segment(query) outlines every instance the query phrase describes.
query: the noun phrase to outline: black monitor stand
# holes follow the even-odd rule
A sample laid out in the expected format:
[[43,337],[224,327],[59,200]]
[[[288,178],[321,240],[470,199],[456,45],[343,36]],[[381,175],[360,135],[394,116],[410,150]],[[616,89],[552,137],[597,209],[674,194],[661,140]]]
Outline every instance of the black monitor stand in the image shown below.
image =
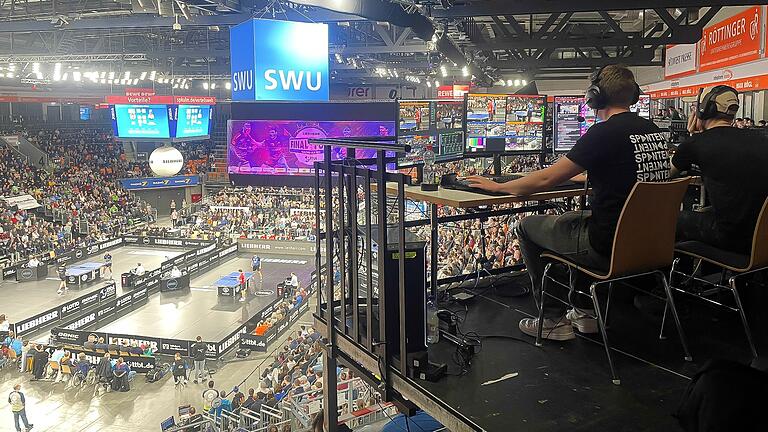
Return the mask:
[[423,164],[419,164],[417,165],[416,166],[417,173],[416,180],[416,184],[420,185],[421,183],[422,185],[424,177],[423,174]]
[[502,174],[502,166],[501,155],[499,154],[494,154],[493,157],[493,161],[494,175],[497,176],[501,176]]

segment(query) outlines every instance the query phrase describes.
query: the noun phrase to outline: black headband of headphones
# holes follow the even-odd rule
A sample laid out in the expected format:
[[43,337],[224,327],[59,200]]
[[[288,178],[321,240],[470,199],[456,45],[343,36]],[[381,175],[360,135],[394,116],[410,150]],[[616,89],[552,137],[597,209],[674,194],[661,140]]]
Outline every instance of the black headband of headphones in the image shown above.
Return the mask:
[[[608,65],[604,65],[590,75],[590,84],[585,93],[586,104],[593,109],[602,109],[606,107],[610,101],[608,96],[600,85],[601,75],[604,70]],[[635,87],[633,97],[630,105],[634,105],[639,101],[640,95],[642,92],[639,86],[635,81]]]

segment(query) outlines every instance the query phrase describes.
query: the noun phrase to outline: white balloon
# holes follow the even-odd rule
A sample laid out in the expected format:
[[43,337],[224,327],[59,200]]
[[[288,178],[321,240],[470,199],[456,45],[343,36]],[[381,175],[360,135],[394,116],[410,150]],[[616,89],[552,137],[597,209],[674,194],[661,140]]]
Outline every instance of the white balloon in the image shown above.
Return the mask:
[[184,167],[184,161],[182,153],[176,148],[168,146],[164,146],[156,149],[149,155],[149,165],[151,170],[158,176],[172,176],[178,173]]

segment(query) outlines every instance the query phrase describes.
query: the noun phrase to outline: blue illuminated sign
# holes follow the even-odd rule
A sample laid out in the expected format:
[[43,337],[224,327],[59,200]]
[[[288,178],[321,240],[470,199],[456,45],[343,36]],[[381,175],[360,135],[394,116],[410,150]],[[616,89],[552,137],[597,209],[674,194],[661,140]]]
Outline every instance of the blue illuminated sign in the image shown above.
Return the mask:
[[135,178],[123,179],[120,180],[121,184],[124,189],[133,190],[148,189],[163,188],[182,187],[198,185],[199,183],[199,176],[174,176],[172,177]]
[[232,84],[232,100],[270,100],[327,101],[329,96],[328,47],[328,26],[324,24],[253,19],[231,28],[230,37]]
[[115,136],[119,138],[131,138],[138,139],[143,138],[166,139],[170,138],[169,118],[167,105],[114,105],[112,108],[112,117]]
[[211,106],[206,105],[179,105],[177,113],[177,121],[175,137],[180,138],[204,137],[209,135],[210,115]]

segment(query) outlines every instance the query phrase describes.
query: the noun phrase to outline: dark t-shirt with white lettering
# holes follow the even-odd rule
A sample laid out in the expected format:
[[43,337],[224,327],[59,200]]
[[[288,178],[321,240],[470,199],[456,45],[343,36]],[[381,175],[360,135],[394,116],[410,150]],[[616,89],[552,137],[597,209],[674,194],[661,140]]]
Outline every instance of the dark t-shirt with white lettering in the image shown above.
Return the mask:
[[717,127],[695,135],[680,144],[672,160],[673,165],[683,172],[695,167],[701,172],[704,184],[714,211],[716,228],[721,242],[715,246],[737,252],[748,253],[751,248],[755,225],[761,208],[768,194],[768,138],[754,130],[729,127]]
[[639,181],[647,182],[668,181],[670,167],[666,141],[661,131],[654,123],[631,112],[625,112],[611,116],[607,121],[595,124],[577,142],[567,155],[568,159],[588,171],[588,178],[593,191],[593,197],[591,201],[592,214],[587,221],[590,244],[595,251],[607,256],[611,254],[614,234],[620,213],[629,194],[635,183]]

